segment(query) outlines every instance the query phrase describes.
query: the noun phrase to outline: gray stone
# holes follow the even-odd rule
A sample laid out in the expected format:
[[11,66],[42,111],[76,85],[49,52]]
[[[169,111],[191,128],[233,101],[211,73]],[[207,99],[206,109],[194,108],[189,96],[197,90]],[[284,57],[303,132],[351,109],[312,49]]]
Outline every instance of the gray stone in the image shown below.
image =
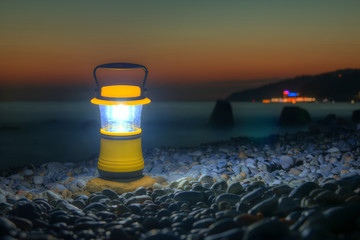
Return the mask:
[[333,147],[329,149],[326,151],[332,155],[330,156],[335,156],[336,157],[340,154],[340,150],[336,147]]
[[283,216],[287,215],[292,212],[299,208],[299,202],[298,202],[291,198],[287,197],[281,197],[278,202],[278,208],[277,212],[281,215]]
[[265,192],[266,190],[266,188],[262,187],[259,188],[254,190],[248,193],[241,198],[241,203],[245,204],[249,204],[251,203],[259,200]]
[[21,181],[25,179],[23,175],[19,174],[14,174],[9,177],[9,178],[13,180],[17,180]]
[[327,210],[323,213],[327,223],[327,227],[331,232],[335,234],[346,233],[353,231],[358,228],[358,222],[357,222],[360,215],[360,206],[359,202],[354,204],[349,204],[345,206],[334,207]]
[[208,175],[204,175],[199,178],[199,182],[203,183],[202,184],[206,183],[210,184],[214,184],[214,180],[213,177],[212,177]]
[[7,202],[6,198],[4,194],[0,193],[0,203],[7,203]]
[[140,195],[142,196],[137,196],[131,197],[125,201],[125,205],[128,206],[135,203],[139,203],[141,204],[146,201],[152,201],[151,197],[150,197],[146,195]]
[[177,201],[189,201],[191,203],[195,203],[204,201],[204,196],[201,192],[193,191],[183,191],[176,194],[175,193],[174,199]]
[[219,181],[215,183],[211,186],[211,189],[222,191],[226,192],[224,191],[226,191],[228,186],[226,182],[227,181]]
[[261,213],[265,216],[269,216],[274,213],[277,209],[278,203],[278,198],[275,196],[274,196],[260,202],[253,207],[249,210],[249,214],[255,215],[259,213]]
[[94,202],[89,204],[82,210],[86,211],[93,210],[101,211],[105,211],[107,208],[105,205],[101,203]]
[[292,190],[292,188],[290,186],[286,185],[279,185],[281,186],[277,186],[272,188],[275,194],[281,195],[285,194],[288,195]]
[[15,224],[6,218],[2,216],[0,216],[0,236],[6,236],[4,235],[14,236],[17,232],[17,228]]
[[332,191],[328,190],[326,190],[316,195],[317,196],[313,199],[317,202],[331,204],[336,204],[340,202],[340,200],[339,196]]
[[258,162],[257,165],[260,170],[264,172],[268,172],[268,166],[265,164],[261,162]]
[[211,217],[203,219],[197,221],[193,223],[193,227],[194,229],[199,228],[206,228],[212,224],[214,223],[215,219]]
[[301,198],[307,195],[314,189],[318,187],[318,185],[316,183],[312,182],[305,182],[296,188],[292,190],[292,191],[289,195],[289,197],[296,198]]
[[170,189],[171,188],[178,188],[178,184],[180,184],[176,181],[172,182],[169,184]]
[[262,178],[269,184],[273,183],[277,180],[276,179],[273,175],[273,174],[267,172],[263,172],[263,174]]
[[221,220],[220,220],[216,222],[209,226],[208,231],[208,236],[216,234],[221,233],[228,230],[240,227],[237,223],[233,221],[233,219],[226,218]]
[[51,162],[47,164],[47,168],[48,172],[54,173],[58,173],[62,171],[65,168],[63,164],[59,162]]
[[222,168],[226,167],[228,161],[225,159],[217,159],[216,162],[217,162],[217,166],[218,168]]
[[178,160],[181,162],[186,163],[194,162],[193,161],[193,157],[187,154],[184,154],[180,156]]
[[235,194],[239,194],[243,192],[243,188],[241,184],[239,183],[241,182],[235,182],[231,184],[230,184],[227,189],[226,192],[229,193]]
[[226,240],[237,239],[242,239],[243,233],[244,235],[244,230],[240,228],[234,228],[217,234],[206,237],[204,240],[221,240],[228,239]]
[[200,171],[195,169],[190,169],[186,174],[186,176],[191,177],[196,179],[197,178],[200,176]]
[[300,175],[302,171],[299,170],[295,168],[291,168],[288,173],[296,176]]
[[277,221],[277,220],[264,219],[249,226],[246,230],[243,238],[244,240],[275,239],[283,239],[289,235],[289,231],[288,227],[285,223]]
[[156,166],[152,168],[150,172],[150,174],[155,175],[163,174],[162,173],[162,167],[160,166]]
[[102,189],[102,194],[106,196],[110,199],[112,200],[116,200],[120,198],[119,197],[117,193],[111,189],[104,189],[103,191]]
[[285,155],[281,156],[279,159],[279,163],[282,167],[282,168],[287,170],[288,169],[294,164],[294,159],[292,157]]
[[218,195],[215,200],[215,203],[218,204],[221,202],[225,201],[226,202],[233,206],[234,205],[238,202],[239,202],[240,198],[240,196],[235,194],[229,193],[223,193],[219,195]]
[[170,174],[168,178],[168,182],[171,182],[176,181],[181,178],[185,176],[183,175],[185,174],[174,173]]
[[33,225],[31,221],[25,218],[18,217],[14,216],[8,216],[8,219],[12,222],[20,229],[23,231],[28,232],[33,228]]
[[25,176],[30,176],[34,174],[34,172],[30,169],[25,169],[23,172]]
[[88,181],[84,180],[85,179],[78,178],[77,181],[77,186],[82,189],[85,189]]
[[190,185],[189,181],[186,180],[186,179],[182,179],[184,180],[179,181],[178,186],[179,189],[184,189],[185,187]]
[[138,187],[135,191],[135,195],[139,196],[144,195],[146,195],[146,191],[145,187]]
[[43,183],[44,177],[42,176],[33,176],[33,183],[37,185],[41,185]]
[[58,200],[62,199],[62,196],[59,195],[49,190],[47,190],[46,193],[47,198],[51,201],[52,200]]
[[329,176],[331,172],[332,168],[330,165],[321,165],[319,170],[317,172],[319,173],[325,178]]
[[143,235],[138,239],[141,240],[180,240],[180,238],[173,233],[173,232],[165,230],[157,230],[153,229],[153,230],[146,232],[147,233]]

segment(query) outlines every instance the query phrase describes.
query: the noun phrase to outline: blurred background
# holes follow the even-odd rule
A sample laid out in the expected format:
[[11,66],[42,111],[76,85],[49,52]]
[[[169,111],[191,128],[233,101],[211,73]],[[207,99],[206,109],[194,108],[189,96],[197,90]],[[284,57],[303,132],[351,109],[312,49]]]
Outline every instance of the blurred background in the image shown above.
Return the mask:
[[[163,146],[189,146],[214,141],[220,141],[239,136],[257,137],[307,130],[309,125],[285,127],[279,125],[279,117],[284,106],[293,106],[294,102],[282,103],[270,102],[271,98],[282,99],[284,90],[289,90],[302,96],[317,99],[310,103],[295,103],[309,112],[313,124],[330,114],[350,121],[353,110],[359,109],[360,73],[360,34],[358,30],[360,1],[273,1],[110,1],[0,1],[0,151],[4,164],[2,168],[26,164],[36,164],[48,161],[79,161],[98,157],[99,139],[98,133],[100,117],[98,107],[90,103],[95,87],[92,71],[97,65],[112,62],[131,62],[144,65],[150,70],[147,85],[149,98],[154,102],[143,107],[142,121],[144,149]],[[226,129],[209,128],[208,123],[217,99],[231,100],[234,122],[234,126]],[[270,98],[268,105],[262,102]]]

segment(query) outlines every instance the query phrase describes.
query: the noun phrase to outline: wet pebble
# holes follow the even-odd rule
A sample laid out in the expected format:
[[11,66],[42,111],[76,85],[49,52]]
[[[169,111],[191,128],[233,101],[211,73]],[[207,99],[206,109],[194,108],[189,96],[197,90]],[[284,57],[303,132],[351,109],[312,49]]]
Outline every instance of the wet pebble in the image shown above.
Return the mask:
[[243,192],[243,188],[241,184],[239,183],[241,182],[235,182],[231,184],[230,184],[227,189],[226,192],[228,193],[235,194],[239,194]]
[[284,239],[288,236],[290,232],[288,226],[284,223],[280,222],[276,220],[265,219],[255,223],[249,226],[246,230],[244,234],[244,240],[250,240],[269,239]]
[[240,196],[235,194],[229,193],[223,193],[219,195],[218,195],[215,200],[215,203],[218,204],[222,202],[226,202],[230,204],[232,206],[236,204],[240,200]]
[[176,194],[175,193],[174,199],[177,201],[189,201],[191,203],[195,203],[200,202],[204,200],[204,196],[201,192],[193,191],[183,191]]
[[292,191],[289,195],[289,197],[296,198],[301,198],[307,195],[314,189],[317,187],[317,184],[313,182],[305,182],[296,188],[292,190]]
[[120,198],[119,197],[118,194],[114,191],[110,189],[104,189],[103,191],[102,189],[102,194],[112,200],[116,200]]

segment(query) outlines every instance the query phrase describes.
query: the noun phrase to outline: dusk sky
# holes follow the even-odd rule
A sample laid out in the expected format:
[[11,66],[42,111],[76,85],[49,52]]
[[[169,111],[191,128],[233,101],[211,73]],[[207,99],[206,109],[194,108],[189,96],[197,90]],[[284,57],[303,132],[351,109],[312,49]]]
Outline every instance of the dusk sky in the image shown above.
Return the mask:
[[146,65],[150,71],[149,84],[163,88],[167,86],[174,88],[181,83],[185,86],[218,85],[222,87],[237,84],[242,87],[251,86],[251,81],[270,79],[282,79],[307,74],[316,74],[344,68],[360,68],[360,1],[323,0],[319,1],[270,1],[266,0],[236,1],[97,1],[84,0],[72,1],[0,0],[0,86],[47,85],[84,85],[89,86],[93,85],[92,70],[97,65],[109,62],[132,62]]

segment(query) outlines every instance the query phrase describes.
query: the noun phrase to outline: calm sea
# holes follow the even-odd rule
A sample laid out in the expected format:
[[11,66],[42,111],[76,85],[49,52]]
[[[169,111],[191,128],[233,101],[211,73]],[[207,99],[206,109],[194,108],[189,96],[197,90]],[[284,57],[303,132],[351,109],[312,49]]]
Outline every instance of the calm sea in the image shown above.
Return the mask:
[[[10,166],[41,163],[49,161],[79,161],[91,158],[97,155],[99,151],[99,142],[98,127],[96,123],[100,119],[98,107],[87,102],[7,102],[0,104],[0,153],[4,163],[2,168]],[[243,136],[256,137],[261,137],[273,134],[290,133],[302,130],[307,130],[307,127],[284,128],[277,125],[282,108],[288,104],[232,103],[235,123],[234,129],[226,130],[216,130],[206,126],[216,102],[153,102],[143,107],[142,118],[143,140],[143,147],[148,148],[164,146],[191,146],[214,141],[227,140],[231,137]],[[350,120],[352,111],[360,108],[360,104],[340,103],[315,103],[311,104],[295,104],[308,110],[314,122],[319,120],[332,113],[342,118]]]

